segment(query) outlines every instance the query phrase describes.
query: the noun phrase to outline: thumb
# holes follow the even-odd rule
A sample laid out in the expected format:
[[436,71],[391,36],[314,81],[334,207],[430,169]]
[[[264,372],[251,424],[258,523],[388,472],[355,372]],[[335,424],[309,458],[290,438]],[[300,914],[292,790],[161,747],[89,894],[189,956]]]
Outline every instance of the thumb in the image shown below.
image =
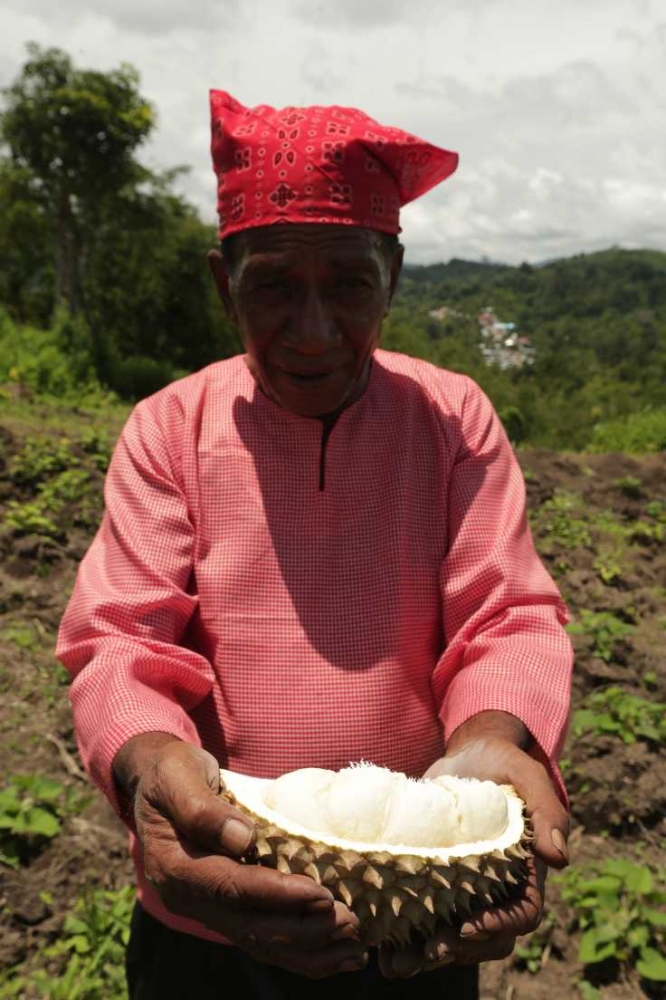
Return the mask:
[[218,762],[211,754],[201,748],[181,742],[168,745],[156,763],[150,789],[144,793],[153,806],[170,820],[182,836],[196,846],[216,854],[225,854],[238,859],[249,852],[255,841],[255,828],[251,820],[219,796],[221,786]]
[[535,855],[551,867],[562,868],[569,864],[567,841],[569,830],[569,817],[556,792],[547,770],[542,764],[520,751],[516,751],[521,755],[520,766],[513,769],[507,776],[507,782],[512,784],[526,805],[526,812],[532,824],[534,837],[533,848]]
[[546,769],[543,765],[517,747],[497,741],[468,746],[447,757],[440,758],[423,776],[431,779],[443,775],[491,780],[499,784],[511,784],[525,803],[526,812],[533,826],[534,838],[533,851],[549,866],[562,869],[569,863],[567,840],[569,829],[569,817],[557,794]]

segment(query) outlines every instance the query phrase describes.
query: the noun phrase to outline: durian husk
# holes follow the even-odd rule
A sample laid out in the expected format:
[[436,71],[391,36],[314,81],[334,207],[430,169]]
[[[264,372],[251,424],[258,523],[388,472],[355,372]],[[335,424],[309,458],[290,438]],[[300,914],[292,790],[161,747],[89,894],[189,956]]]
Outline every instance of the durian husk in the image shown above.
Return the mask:
[[[502,848],[443,860],[438,856],[426,857],[384,850],[364,850],[344,849],[324,841],[288,831],[248,808],[223,784],[220,794],[227,802],[246,814],[257,828],[256,847],[250,861],[289,874],[305,875],[329,889],[334,898],[346,904],[359,918],[362,941],[368,945],[391,944],[395,946],[407,945],[416,935],[429,938],[441,924],[458,926],[481,909],[497,905],[518,892],[527,875],[526,859],[531,855],[532,832],[524,818],[520,839]],[[516,792],[509,786],[504,786],[514,797]]]

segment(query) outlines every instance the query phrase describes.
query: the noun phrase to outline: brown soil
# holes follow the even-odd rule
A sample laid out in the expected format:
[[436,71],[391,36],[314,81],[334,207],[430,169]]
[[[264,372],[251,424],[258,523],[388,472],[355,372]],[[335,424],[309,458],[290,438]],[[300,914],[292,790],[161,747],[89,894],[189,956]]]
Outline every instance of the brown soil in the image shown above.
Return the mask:
[[[78,805],[63,821],[63,831],[51,841],[33,842],[19,871],[0,865],[0,967],[8,968],[37,953],[58,936],[64,918],[86,886],[117,888],[133,880],[123,827],[80,770],[66,691],[66,676],[51,656],[55,633],[80,560],[93,530],[72,526],[75,519],[65,510],[61,536],[50,540],[5,529],[0,530],[0,764],[4,774],[37,773],[55,778],[78,796]],[[535,537],[545,563],[558,581],[575,617],[581,609],[613,612],[636,630],[615,643],[609,659],[594,654],[590,636],[573,636],[578,658],[573,703],[576,709],[587,695],[612,683],[645,697],[666,701],[666,666],[662,655],[666,609],[666,546],[648,532],[612,550],[618,571],[605,583],[595,562],[615,545],[613,536],[597,526],[589,527],[591,542],[570,548],[554,539],[537,512],[541,504],[563,494],[576,495],[572,515],[590,520],[609,511],[621,526],[638,521],[654,526],[658,515],[645,513],[650,501],[666,501],[666,456],[566,455],[534,451],[519,455],[526,476]],[[666,752],[664,747],[641,741],[628,745],[614,736],[584,736],[568,743],[565,752],[573,822],[571,845],[573,863],[583,864],[610,856],[633,856],[637,841],[642,842],[644,860],[659,862],[666,826]],[[560,1000],[581,997],[576,981],[584,972],[577,960],[578,935],[567,930],[570,917],[554,886],[549,893],[549,908],[555,918],[537,975],[530,974],[517,957],[482,967],[482,997],[489,1000]],[[640,981],[638,975],[612,968],[597,970],[602,1000],[666,996],[666,992]],[[21,445],[25,430],[0,428],[0,519],[9,499],[29,500],[30,488],[17,489],[9,477],[11,458]],[[94,482],[101,488],[102,473],[92,471]]]

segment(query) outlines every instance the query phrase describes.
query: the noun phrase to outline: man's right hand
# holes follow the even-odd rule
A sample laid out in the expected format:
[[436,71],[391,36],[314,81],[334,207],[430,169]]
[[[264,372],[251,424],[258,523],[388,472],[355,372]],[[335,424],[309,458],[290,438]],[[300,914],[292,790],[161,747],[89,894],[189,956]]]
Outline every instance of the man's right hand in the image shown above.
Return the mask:
[[261,961],[314,979],[364,967],[368,955],[358,938],[358,919],[345,905],[334,901],[329,891],[306,876],[286,875],[267,868],[240,862],[254,842],[254,829],[247,817],[220,798],[219,764],[210,753],[167,734],[150,733],[133,738],[119,751],[114,762],[114,774],[121,788],[134,797],[134,818],[143,853],[146,876],[171,912],[198,921]]

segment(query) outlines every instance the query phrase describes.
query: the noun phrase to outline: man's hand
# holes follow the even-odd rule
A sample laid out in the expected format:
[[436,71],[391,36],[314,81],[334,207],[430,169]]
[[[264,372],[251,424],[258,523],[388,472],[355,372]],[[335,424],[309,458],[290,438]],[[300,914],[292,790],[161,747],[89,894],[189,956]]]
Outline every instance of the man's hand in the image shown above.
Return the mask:
[[526,804],[526,811],[534,830],[534,857],[528,864],[528,877],[519,895],[500,906],[482,911],[458,929],[442,928],[420,949],[414,946],[396,951],[380,949],[380,968],[387,977],[406,977],[447,964],[473,964],[507,957],[513,951],[516,937],[529,933],[539,925],[543,912],[546,866],[563,867],[568,863],[566,840],[569,826],[567,813],[558,798],[545,768],[507,738],[477,734],[474,738],[458,741],[450,747],[450,751],[427,771],[424,777],[433,778],[443,774],[494,781],[500,784],[512,784]]
[[143,851],[146,876],[171,912],[198,921],[211,930],[218,932],[259,960],[314,979],[363,967],[368,958],[358,938],[358,918],[342,904],[334,901],[329,891],[305,876],[289,875],[239,861],[254,845],[254,829],[249,820],[219,797],[219,765],[210,753],[164,734],[148,734],[135,738],[123,747],[114,763],[114,772],[121,787],[134,794],[134,816]]

